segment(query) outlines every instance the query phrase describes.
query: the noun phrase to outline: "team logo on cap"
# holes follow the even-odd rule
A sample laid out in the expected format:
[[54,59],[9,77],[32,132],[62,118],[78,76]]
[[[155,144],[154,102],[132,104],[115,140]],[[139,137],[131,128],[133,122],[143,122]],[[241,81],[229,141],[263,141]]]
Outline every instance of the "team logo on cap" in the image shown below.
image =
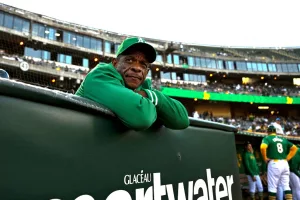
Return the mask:
[[141,38],[138,38],[138,42],[142,42],[142,43],[146,42]]

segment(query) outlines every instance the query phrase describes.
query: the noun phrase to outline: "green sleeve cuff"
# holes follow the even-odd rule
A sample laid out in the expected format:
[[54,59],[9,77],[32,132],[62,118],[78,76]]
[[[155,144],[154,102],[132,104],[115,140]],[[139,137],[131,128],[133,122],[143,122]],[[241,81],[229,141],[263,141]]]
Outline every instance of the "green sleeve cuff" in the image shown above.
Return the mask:
[[145,91],[147,95],[149,100],[156,106],[157,106],[158,102],[158,98],[155,92],[149,89],[143,89],[141,90]]

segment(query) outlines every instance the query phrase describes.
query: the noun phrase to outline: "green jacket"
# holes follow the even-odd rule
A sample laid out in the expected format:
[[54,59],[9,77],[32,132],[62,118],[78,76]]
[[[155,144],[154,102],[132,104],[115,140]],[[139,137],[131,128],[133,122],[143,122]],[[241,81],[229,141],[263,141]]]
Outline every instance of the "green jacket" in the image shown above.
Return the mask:
[[79,96],[90,99],[101,104],[115,113],[118,118],[128,127],[135,130],[144,130],[148,128],[158,119],[163,123],[163,125],[171,129],[186,129],[189,125],[189,121],[187,112],[184,106],[178,101],[167,96],[166,96],[159,91],[152,89],[151,84],[151,80],[146,79],[146,80],[138,90],[143,90],[147,93],[148,97],[146,98],[135,92],[125,87],[124,80],[111,63],[100,63],[92,70],[91,70],[82,83],[76,93]]
[[300,177],[299,169],[300,165],[300,148],[298,148],[296,155],[289,161],[290,171],[294,173],[299,177]]
[[243,155],[243,162],[246,176],[247,175],[253,176],[255,175],[259,175],[259,169],[254,154],[247,151],[245,151]]

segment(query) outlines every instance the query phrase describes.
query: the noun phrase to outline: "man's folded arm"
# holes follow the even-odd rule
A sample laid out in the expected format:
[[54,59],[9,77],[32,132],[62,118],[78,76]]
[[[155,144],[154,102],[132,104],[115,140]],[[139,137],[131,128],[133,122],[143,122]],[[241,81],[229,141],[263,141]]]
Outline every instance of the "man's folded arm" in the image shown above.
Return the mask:
[[188,114],[186,109],[182,104],[182,103],[163,94],[160,91],[148,89],[143,89],[147,94],[148,97],[153,103],[156,106],[158,119],[160,119],[164,125],[168,128],[173,129],[184,129],[188,127],[189,125],[189,121]]
[[97,102],[101,104],[115,113],[120,120],[128,127],[135,130],[144,130],[150,127],[155,121],[157,117],[156,109],[152,102],[149,99],[145,98],[129,89],[125,87],[116,79],[108,77],[98,77],[96,76],[91,79],[86,79],[84,83],[84,97],[92,100]]

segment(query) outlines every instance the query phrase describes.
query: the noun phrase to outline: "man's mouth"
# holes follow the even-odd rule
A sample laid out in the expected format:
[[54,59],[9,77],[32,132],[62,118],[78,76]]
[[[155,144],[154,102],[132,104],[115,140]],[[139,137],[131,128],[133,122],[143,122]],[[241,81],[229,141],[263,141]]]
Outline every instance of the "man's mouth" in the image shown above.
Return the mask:
[[133,79],[141,81],[143,79],[139,76],[133,75],[127,75],[125,76],[127,80],[129,78],[130,79],[132,79],[135,80]]

